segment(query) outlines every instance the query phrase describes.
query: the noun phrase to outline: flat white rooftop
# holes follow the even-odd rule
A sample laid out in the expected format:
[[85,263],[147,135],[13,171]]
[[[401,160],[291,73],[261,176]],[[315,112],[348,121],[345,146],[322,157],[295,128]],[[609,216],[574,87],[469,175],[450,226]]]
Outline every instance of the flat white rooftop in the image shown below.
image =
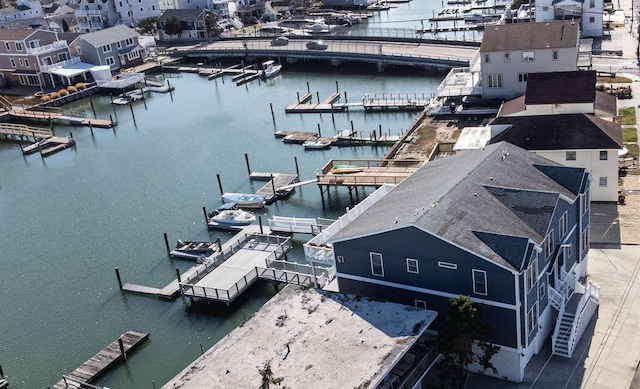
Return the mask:
[[375,301],[361,297],[320,291],[289,285],[268,302],[242,325],[235,329],[165,385],[164,389],[213,388],[249,388],[260,387],[261,377],[258,371],[270,360],[273,376],[284,378],[282,384],[290,388],[372,388],[400,358],[432,322],[436,316],[436,312],[393,303]]

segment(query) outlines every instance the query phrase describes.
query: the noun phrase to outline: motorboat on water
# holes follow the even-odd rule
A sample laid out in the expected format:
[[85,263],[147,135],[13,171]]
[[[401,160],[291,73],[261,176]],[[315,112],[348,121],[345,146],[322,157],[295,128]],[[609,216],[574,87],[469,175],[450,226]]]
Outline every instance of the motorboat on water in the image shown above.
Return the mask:
[[266,202],[266,195],[256,194],[230,193],[224,193],[222,196],[222,201],[227,204],[235,204],[238,208],[249,209],[259,209],[263,208]]
[[275,76],[280,72],[282,68],[282,64],[276,64],[274,60],[269,60],[262,63],[262,69],[263,69],[261,73],[262,78],[270,78]]
[[215,252],[219,250],[218,244],[215,242],[203,242],[187,241],[177,240],[176,248],[169,253],[171,256],[188,259],[197,259],[209,256]]
[[240,209],[225,209],[224,208],[217,210],[210,214],[210,218],[207,224],[209,227],[218,228],[235,228],[249,225],[255,222],[256,218],[254,214]]
[[355,173],[364,171],[364,167],[359,166],[355,165],[334,165],[331,171],[334,174],[342,174]]
[[302,144],[305,150],[312,150],[325,149],[330,147],[331,143],[330,141],[326,141],[317,140],[313,141],[306,141]]

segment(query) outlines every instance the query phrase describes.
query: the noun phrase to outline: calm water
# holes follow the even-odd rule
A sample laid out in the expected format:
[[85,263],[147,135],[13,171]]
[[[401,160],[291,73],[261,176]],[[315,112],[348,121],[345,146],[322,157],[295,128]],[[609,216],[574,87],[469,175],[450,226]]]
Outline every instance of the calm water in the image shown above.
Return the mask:
[[[97,384],[115,388],[152,388],[152,379],[158,388],[200,355],[200,343],[205,351],[257,309],[276,292],[270,283],[259,284],[229,308],[222,305],[192,305],[185,298],[170,302],[119,292],[113,267],[119,267],[125,282],[162,287],[173,279],[176,267],[184,271],[191,263],[166,257],[162,233],[167,232],[173,245],[176,239],[226,239],[229,235],[206,231],[201,206],[212,209],[220,204],[216,175],[220,173],[225,191],[250,192],[262,185],[249,183],[243,153],[248,153],[253,171],[295,172],[294,155],[298,158],[302,179],[310,179],[330,158],[381,158],[387,147],[333,148],[329,150],[305,152],[301,146],[284,144],[272,136],[275,129],[315,131],[319,123],[323,135],[331,135],[354,124],[356,130],[369,132],[381,125],[385,132],[405,130],[416,113],[365,113],[357,111],[335,115],[286,115],[283,108],[295,100],[297,91],[305,94],[309,82],[311,92],[324,99],[338,87],[352,99],[363,97],[364,93],[434,92],[443,74],[422,73],[354,75],[355,70],[346,68],[343,75],[328,67],[321,72],[286,71],[274,80],[237,87],[230,79],[213,81],[190,74],[170,80],[177,90],[171,95],[155,94],[134,106],[135,122],[129,107],[115,107],[118,126],[114,129],[99,129],[56,127],[55,134],[65,136],[72,130],[78,146],[42,160],[39,154],[23,157],[17,144],[0,142],[0,244],[2,248],[0,287],[0,362],[14,389],[44,388],[54,383],[129,329],[151,332],[151,340],[134,354],[127,365],[116,368]],[[337,190],[323,210],[317,185],[298,188],[288,200],[273,204],[260,213],[266,221],[270,215],[337,217],[350,203],[346,189]],[[107,96],[93,98],[99,118],[115,115]],[[93,116],[88,99],[64,107]],[[301,245],[308,237],[302,236],[296,238],[293,259],[302,257]],[[275,121],[271,117],[269,102],[274,105]]]

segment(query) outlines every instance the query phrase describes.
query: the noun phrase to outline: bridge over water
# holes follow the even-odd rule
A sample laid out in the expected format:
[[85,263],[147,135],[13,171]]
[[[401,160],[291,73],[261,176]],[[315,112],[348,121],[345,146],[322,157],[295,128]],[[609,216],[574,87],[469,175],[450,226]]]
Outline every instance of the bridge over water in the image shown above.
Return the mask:
[[160,53],[165,55],[196,58],[237,57],[269,58],[280,57],[285,58],[289,61],[302,60],[330,60],[334,65],[348,61],[375,63],[381,66],[394,65],[417,66],[444,68],[468,66],[472,58],[477,54],[478,44],[469,43],[440,41],[377,39],[373,38],[339,38],[327,37],[322,40],[328,44],[327,50],[311,50],[306,48],[306,44],[310,41],[319,39],[312,37],[292,38],[287,46],[270,46],[272,38],[252,38],[224,39],[212,42],[205,42],[190,46],[180,46],[172,47]]

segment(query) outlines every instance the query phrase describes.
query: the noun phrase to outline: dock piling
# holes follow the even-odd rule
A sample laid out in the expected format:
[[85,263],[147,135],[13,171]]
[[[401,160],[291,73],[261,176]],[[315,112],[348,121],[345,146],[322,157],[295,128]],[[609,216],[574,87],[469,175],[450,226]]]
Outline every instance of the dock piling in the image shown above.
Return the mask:
[[251,170],[249,162],[248,153],[246,153],[244,154],[247,168],[249,176],[251,176]]
[[275,118],[274,114],[273,107],[272,103],[270,103],[270,107],[272,119],[275,123]]
[[310,88],[308,80],[306,83],[307,87],[307,93],[310,94]]
[[296,174],[298,177],[299,178],[300,176],[298,164],[297,157],[294,157],[295,166],[296,170]]
[[299,92],[295,92],[297,93],[297,101],[299,105],[300,103],[300,97]]
[[[166,248],[168,255],[170,252],[170,248],[167,233],[165,232],[163,232],[164,238]],[[206,211],[205,212],[206,214]]]
[[272,174],[270,174],[270,179],[272,187],[273,193],[274,198],[276,195],[276,190],[275,186],[274,175]]
[[220,237],[217,237],[216,239],[216,243],[218,246],[219,251],[222,252],[222,246]]
[[345,99],[345,103],[349,102],[348,101],[347,97],[347,93],[345,90],[344,95]]
[[262,219],[261,215],[258,216],[259,224],[260,234],[264,234],[263,229]]
[[316,92],[317,98],[318,105],[321,101],[319,97],[319,91]]
[[205,224],[207,224],[209,220],[208,219],[208,215],[206,209],[207,208],[203,206],[203,211],[205,219]]
[[121,355],[125,362],[127,361],[127,357],[124,349],[124,345],[121,337],[118,338],[118,343],[120,350]]
[[3,379],[5,378],[4,371],[3,373],[2,365],[0,365],[0,378]]
[[337,80],[335,81],[336,87],[336,93],[339,93],[339,84]]
[[204,354],[204,351],[202,343],[200,343],[201,356],[202,355]]
[[92,100],[91,94],[89,94],[90,103],[94,117],[94,118],[98,118],[97,117],[93,101]]
[[216,174],[217,180],[219,187],[219,189],[222,196],[223,192],[224,194],[223,189],[221,182],[221,179],[219,174]]
[[318,132],[318,137],[319,137],[323,136],[321,134],[320,123],[317,124]]
[[90,123],[89,126],[92,137],[94,135],[93,131],[93,127]]
[[175,268],[178,282],[181,282],[181,278],[180,271],[177,267],[176,270]]
[[155,382],[156,381],[152,380],[152,385],[153,389],[156,389]]
[[118,267],[115,267],[116,277],[117,275],[117,280],[119,285],[119,289],[121,290],[123,289],[123,285],[121,279],[121,278]]

